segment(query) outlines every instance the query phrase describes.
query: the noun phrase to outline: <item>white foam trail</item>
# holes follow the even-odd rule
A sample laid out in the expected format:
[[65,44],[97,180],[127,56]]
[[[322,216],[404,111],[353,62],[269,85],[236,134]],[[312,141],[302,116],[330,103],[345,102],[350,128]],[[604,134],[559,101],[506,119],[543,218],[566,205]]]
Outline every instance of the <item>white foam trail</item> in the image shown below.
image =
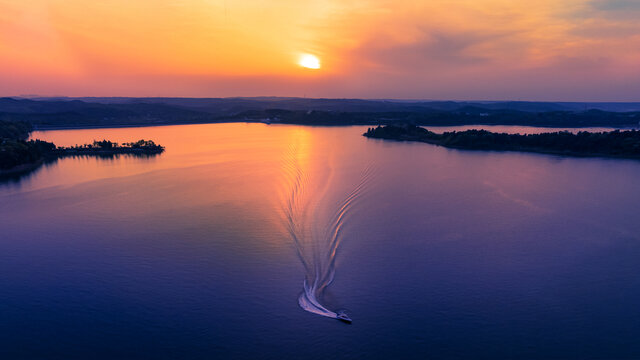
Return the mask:
[[360,181],[338,206],[334,214],[324,226],[319,226],[315,211],[326,193],[330,181],[331,175],[321,185],[317,191],[308,191],[310,180],[299,164],[296,157],[297,147],[291,147],[287,154],[284,169],[285,174],[288,180],[284,196],[283,212],[285,225],[298,253],[305,270],[305,279],[303,285],[303,291],[298,300],[300,307],[308,312],[336,319],[337,313],[329,309],[322,304],[322,296],[326,287],[330,285],[334,278],[337,251],[341,241],[341,231],[349,214],[368,187],[373,171],[371,166],[367,166],[363,172]]

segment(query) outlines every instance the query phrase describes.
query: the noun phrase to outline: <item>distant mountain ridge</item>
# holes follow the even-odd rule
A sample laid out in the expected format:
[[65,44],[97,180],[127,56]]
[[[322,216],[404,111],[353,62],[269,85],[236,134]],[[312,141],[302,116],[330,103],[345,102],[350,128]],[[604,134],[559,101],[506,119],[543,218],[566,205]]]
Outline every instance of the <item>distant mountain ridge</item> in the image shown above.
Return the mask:
[[88,103],[117,104],[147,103],[164,104],[197,109],[210,112],[229,111],[237,110],[239,111],[275,108],[287,110],[317,110],[354,112],[373,111],[397,111],[436,110],[453,111],[468,106],[492,110],[513,110],[531,112],[562,111],[577,111],[598,110],[616,112],[625,112],[640,111],[640,102],[550,102],[528,101],[460,101],[414,100],[380,99],[369,100],[363,99],[298,98],[292,97],[247,97],[213,98],[149,97],[38,97],[31,100],[48,101],[71,101],[78,100]]
[[495,102],[437,101],[337,99],[278,98],[274,97],[246,98],[139,98],[117,97],[52,97],[48,98],[0,98],[0,120],[27,121],[40,128],[77,127],[145,126],[150,125],[231,122],[274,122],[319,125],[364,125],[400,122],[406,122],[424,125],[457,125],[490,124],[570,127],[595,126],[607,126],[620,127],[637,126],[640,119],[640,103],[578,103],[556,102],[523,102],[517,101]]

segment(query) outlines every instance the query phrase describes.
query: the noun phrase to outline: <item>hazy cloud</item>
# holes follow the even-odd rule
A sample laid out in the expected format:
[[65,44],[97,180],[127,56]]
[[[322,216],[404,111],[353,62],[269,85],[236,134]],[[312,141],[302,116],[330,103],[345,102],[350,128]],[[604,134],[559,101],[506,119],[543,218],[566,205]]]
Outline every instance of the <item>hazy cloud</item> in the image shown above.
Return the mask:
[[590,4],[594,9],[602,11],[617,12],[640,12],[640,2],[636,0],[591,0]]
[[439,67],[443,65],[450,66],[472,66],[490,61],[489,57],[474,51],[475,47],[499,37],[493,34],[444,32],[439,30],[425,30],[418,39],[405,43],[376,40],[365,43],[356,51],[360,56],[387,69],[394,69],[398,68],[403,71],[424,69],[428,66]]

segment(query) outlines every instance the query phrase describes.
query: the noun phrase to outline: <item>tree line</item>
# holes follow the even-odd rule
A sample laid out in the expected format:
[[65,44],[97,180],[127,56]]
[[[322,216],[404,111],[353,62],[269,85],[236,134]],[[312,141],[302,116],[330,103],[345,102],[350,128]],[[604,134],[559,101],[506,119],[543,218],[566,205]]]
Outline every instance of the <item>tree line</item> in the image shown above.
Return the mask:
[[517,134],[495,133],[484,130],[473,130],[446,132],[439,134],[414,125],[397,126],[389,125],[368,129],[364,136],[368,137],[394,140],[426,142],[447,147],[474,150],[493,150],[539,152],[579,156],[605,156],[635,158],[640,158],[640,131],[635,130],[602,132],[592,132],[582,131],[575,134],[567,131],[536,134]]
[[0,121],[0,175],[18,170],[36,167],[46,159],[54,159],[65,156],[86,155],[102,156],[106,154],[123,154],[146,155],[158,154],[164,151],[163,147],[150,140],[141,140],[119,144],[105,139],[88,144],[65,147],[58,147],[53,143],[40,140],[27,140],[33,128],[28,122]]

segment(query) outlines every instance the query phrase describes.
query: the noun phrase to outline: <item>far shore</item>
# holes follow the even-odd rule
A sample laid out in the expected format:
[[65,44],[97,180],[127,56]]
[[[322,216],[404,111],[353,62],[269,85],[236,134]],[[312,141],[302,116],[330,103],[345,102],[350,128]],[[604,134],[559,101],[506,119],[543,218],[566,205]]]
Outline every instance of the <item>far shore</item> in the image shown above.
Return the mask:
[[[33,131],[73,130],[94,129],[138,128],[186,125],[225,124],[235,123],[256,124],[279,125],[297,125],[315,127],[342,127],[365,126],[373,126],[378,125],[378,122],[355,124],[332,125],[310,124],[299,123],[277,122],[269,123],[262,121],[248,121],[231,119],[227,121],[205,122],[179,122],[148,124],[143,123],[139,124],[120,124],[98,125],[77,125],[71,126],[67,125],[61,126],[34,126]],[[553,126],[541,126],[532,124],[528,125],[524,124],[452,124],[448,125],[420,125],[429,128],[459,127],[468,126],[496,126],[519,127],[525,127],[549,129],[575,129],[598,128],[608,128],[622,130],[628,130],[639,129],[640,126],[625,126],[621,127],[617,126],[567,126],[563,125]]]

